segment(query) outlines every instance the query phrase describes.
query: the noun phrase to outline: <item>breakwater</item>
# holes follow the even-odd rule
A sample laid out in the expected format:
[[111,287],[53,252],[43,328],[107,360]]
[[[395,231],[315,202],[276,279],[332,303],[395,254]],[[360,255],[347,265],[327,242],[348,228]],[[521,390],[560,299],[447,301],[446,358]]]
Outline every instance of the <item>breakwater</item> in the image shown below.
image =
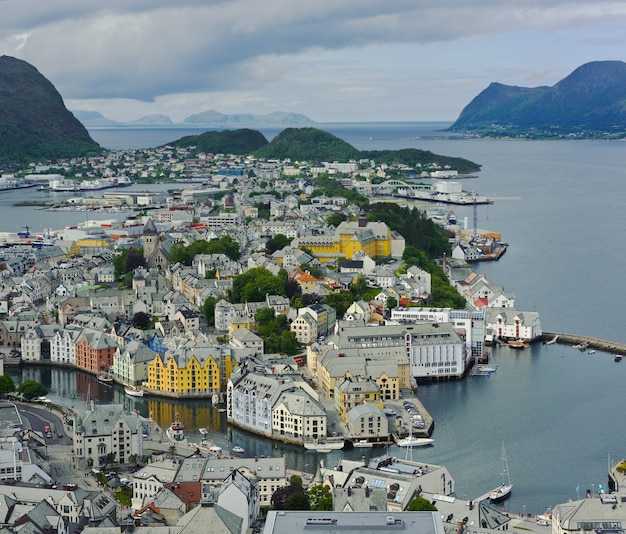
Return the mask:
[[585,348],[609,352],[622,355],[626,355],[626,344],[619,343],[586,336],[577,335],[575,334],[551,332],[543,332],[541,339],[544,343],[556,338],[556,343],[566,345],[584,345]]

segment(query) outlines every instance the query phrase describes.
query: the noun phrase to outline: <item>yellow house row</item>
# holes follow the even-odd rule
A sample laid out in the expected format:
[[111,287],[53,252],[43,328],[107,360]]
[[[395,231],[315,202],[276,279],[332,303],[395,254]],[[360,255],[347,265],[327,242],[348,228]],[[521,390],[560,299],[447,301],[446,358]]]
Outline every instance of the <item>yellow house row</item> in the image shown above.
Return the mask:
[[157,391],[174,396],[205,396],[220,393],[225,387],[227,381],[234,367],[238,364],[229,348],[215,347],[180,347],[174,351],[169,351],[164,355],[157,355],[147,368],[147,382],[144,387],[148,390]]

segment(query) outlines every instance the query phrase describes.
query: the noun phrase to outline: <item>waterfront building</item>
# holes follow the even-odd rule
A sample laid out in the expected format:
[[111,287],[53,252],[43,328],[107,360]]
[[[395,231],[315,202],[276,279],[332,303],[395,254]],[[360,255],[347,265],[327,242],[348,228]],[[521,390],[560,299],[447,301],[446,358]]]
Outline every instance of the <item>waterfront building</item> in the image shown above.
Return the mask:
[[370,460],[366,463],[341,459],[335,468],[321,468],[320,472],[324,484],[331,488],[337,487],[348,488],[362,488],[369,487],[370,489],[383,488],[387,489],[387,512],[403,512],[414,497],[419,496],[429,497],[423,494],[434,494],[442,496],[454,495],[455,481],[446,467],[437,465],[420,463],[388,456],[381,456]]
[[411,388],[411,378],[409,362],[405,348],[401,346],[390,346],[378,348],[371,347],[342,349],[337,349],[327,346],[323,347],[317,346],[311,351],[307,350],[307,364],[310,369],[314,368],[319,392],[324,397],[334,398],[336,384],[341,381],[347,376],[365,376],[372,377],[378,388],[381,400],[399,400],[400,389]]
[[464,341],[455,330],[451,323],[419,323],[412,325],[389,325],[373,327],[351,326],[350,321],[343,321],[336,327],[336,335],[330,338],[329,343],[340,351],[351,348],[372,349],[376,352],[381,352],[385,349],[402,347],[410,364],[411,377],[415,379],[432,378],[460,378],[465,371],[467,360],[467,353]]
[[147,388],[167,395],[178,396],[206,396],[221,393],[224,375],[229,377],[233,363],[231,357],[232,353],[228,347],[192,343],[170,349],[164,355],[159,354],[147,365]]
[[484,353],[486,326],[486,310],[458,310],[450,308],[433,308],[411,307],[409,308],[396,308],[391,310],[391,321],[398,322],[403,324],[424,322],[425,323],[450,323],[465,341],[466,351],[476,359],[481,357]]
[[389,434],[389,430],[388,419],[382,410],[381,405],[364,403],[356,406],[349,410],[345,418],[348,430],[348,435],[364,439],[369,438],[379,439],[380,438],[388,438]]
[[505,340],[517,340],[532,341],[541,337],[543,333],[538,312],[524,312],[511,308],[497,309],[499,308],[486,308],[486,328],[493,333],[494,338],[499,338]]
[[626,511],[623,506],[623,499],[621,494],[607,494],[602,491],[596,494],[587,489],[585,498],[557,505],[552,510],[552,532],[556,534],[577,534],[581,532],[623,532],[623,526],[626,522]]
[[237,426],[268,437],[300,444],[306,441],[326,436],[326,414],[320,403],[318,393],[302,378],[297,369],[281,366],[280,371],[265,364],[259,358],[248,358],[231,374],[227,388],[227,420]]
[[122,405],[96,405],[92,402],[85,414],[76,413],[74,417],[73,448],[72,454],[77,468],[100,466],[110,463],[108,459],[112,454],[113,463],[123,464],[132,462],[143,456],[143,447],[142,428],[138,414],[128,414]]
[[148,347],[141,341],[130,341],[123,347],[118,347],[114,355],[114,360],[112,374],[121,383],[137,386],[142,384],[148,380],[148,365],[154,361],[157,353]]
[[75,343],[75,354],[76,366],[95,373],[109,372],[113,364],[114,354],[118,347],[117,343],[107,334],[101,331],[85,328],[78,337]]
[[360,404],[370,404],[377,407],[381,410],[385,407],[380,400],[380,392],[376,383],[369,376],[354,375],[346,374],[343,380],[338,381],[335,386],[335,395],[334,393],[335,408],[342,420],[346,421],[348,417],[348,412]]
[[75,352],[75,344],[77,339],[81,332],[80,328],[68,326],[59,331],[57,329],[50,343],[50,358],[51,362],[61,364],[72,365],[76,365]]

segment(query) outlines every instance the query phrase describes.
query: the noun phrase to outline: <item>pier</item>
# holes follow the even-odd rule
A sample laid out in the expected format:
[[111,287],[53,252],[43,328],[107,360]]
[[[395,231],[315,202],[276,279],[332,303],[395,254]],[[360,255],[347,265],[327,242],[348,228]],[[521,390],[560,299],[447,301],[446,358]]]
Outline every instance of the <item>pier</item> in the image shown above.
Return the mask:
[[585,345],[585,348],[622,355],[626,355],[626,344],[619,343],[591,337],[565,333],[547,332],[543,332],[541,339],[544,343],[553,339],[558,336],[556,343],[563,345]]

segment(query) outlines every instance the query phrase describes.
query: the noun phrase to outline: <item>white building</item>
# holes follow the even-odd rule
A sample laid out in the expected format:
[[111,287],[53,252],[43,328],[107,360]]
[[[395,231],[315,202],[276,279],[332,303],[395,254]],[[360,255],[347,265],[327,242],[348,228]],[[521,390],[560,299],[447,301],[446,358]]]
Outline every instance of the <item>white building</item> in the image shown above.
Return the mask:
[[104,465],[108,456],[112,453],[114,463],[124,464],[131,461],[132,457],[141,457],[143,453],[142,429],[138,414],[127,414],[122,405],[95,405],[92,400],[91,407],[83,414],[76,414],[74,422],[73,447],[73,452],[77,467],[81,468]]

